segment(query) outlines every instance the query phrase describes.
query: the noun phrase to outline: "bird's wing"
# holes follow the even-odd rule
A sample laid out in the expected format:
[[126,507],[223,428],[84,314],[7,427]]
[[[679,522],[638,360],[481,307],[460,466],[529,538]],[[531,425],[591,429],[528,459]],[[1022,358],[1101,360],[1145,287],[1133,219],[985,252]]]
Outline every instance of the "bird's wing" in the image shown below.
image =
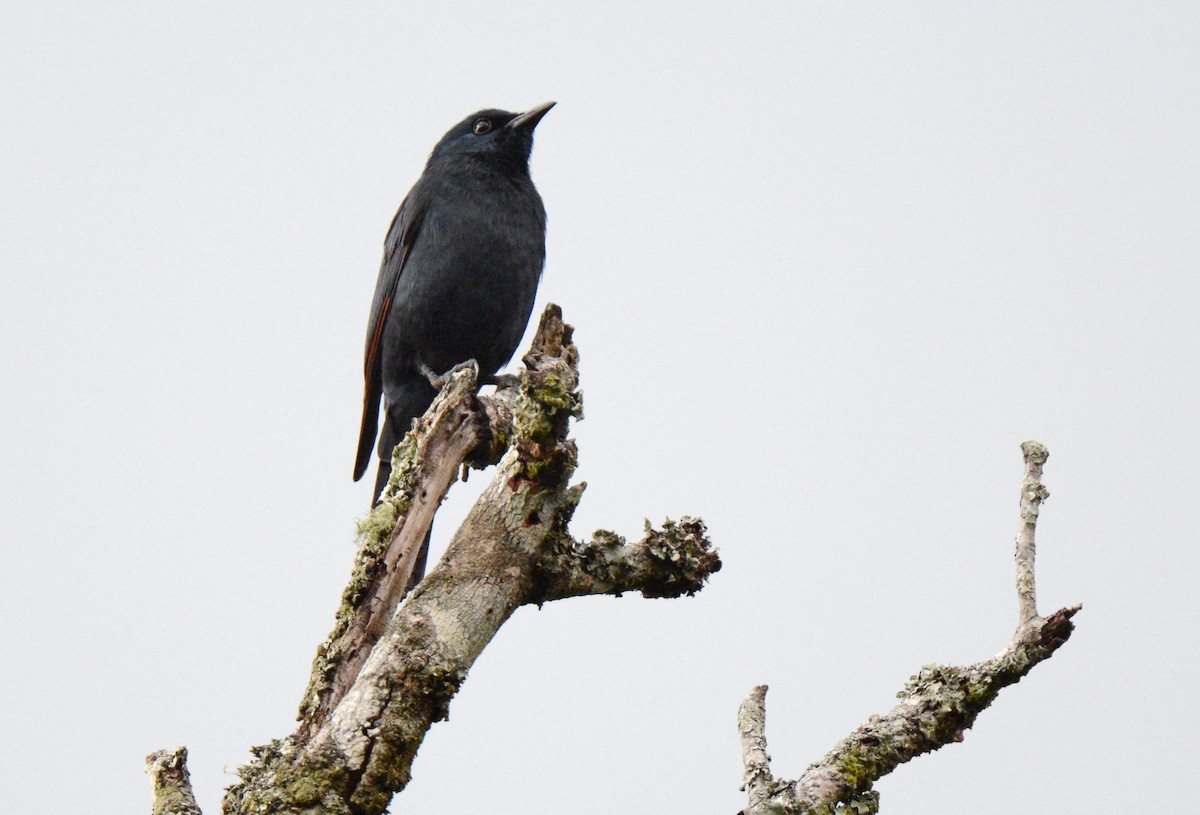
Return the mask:
[[378,429],[379,404],[383,389],[382,376],[382,340],[399,280],[418,233],[423,213],[423,208],[410,205],[411,194],[401,205],[389,229],[373,302],[368,328],[364,364],[365,389],[357,455],[354,472],[354,481],[359,480],[368,466]]

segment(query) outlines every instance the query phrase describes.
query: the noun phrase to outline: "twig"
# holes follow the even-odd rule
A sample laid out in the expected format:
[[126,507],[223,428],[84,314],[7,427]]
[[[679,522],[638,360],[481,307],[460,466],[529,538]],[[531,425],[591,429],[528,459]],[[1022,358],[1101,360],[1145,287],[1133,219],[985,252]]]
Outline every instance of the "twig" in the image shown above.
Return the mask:
[[1049,497],[1049,492],[1041,482],[1042,471],[1050,453],[1045,446],[1035,441],[1026,441],[1021,446],[1025,463],[1025,476],[1021,487],[1020,506],[1020,522],[1015,551],[1017,590],[1019,609],[1019,625],[1024,626],[1029,625],[1037,618],[1035,568],[1036,545],[1035,540],[1036,526],[1041,503]]
[[739,707],[738,716],[738,726],[745,769],[742,789],[748,793],[751,809],[761,808],[771,796],[775,782],[770,769],[770,757],[767,751],[765,732],[765,696],[769,686],[760,685],[755,687]]

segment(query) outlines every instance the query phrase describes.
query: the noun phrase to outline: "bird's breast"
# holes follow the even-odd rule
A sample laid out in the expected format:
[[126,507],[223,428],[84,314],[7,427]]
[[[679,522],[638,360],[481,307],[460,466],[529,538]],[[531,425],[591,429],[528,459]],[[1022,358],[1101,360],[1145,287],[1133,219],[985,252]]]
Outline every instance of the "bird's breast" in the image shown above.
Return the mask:
[[414,354],[435,370],[443,371],[467,359],[476,358],[486,376],[496,372],[511,356],[528,320],[544,261],[545,217],[543,206],[531,182],[520,184],[507,179],[472,176],[464,179],[445,179],[426,205],[420,228],[399,280],[388,335],[396,341],[398,353]]

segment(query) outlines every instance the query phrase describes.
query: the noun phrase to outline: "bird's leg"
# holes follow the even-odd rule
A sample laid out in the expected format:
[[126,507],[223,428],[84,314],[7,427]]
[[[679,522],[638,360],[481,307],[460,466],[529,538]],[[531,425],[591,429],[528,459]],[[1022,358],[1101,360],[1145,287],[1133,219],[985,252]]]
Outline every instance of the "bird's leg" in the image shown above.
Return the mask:
[[438,374],[422,361],[418,359],[418,370],[429,382],[435,389],[440,391],[447,381],[447,375],[443,374]]
[[[440,390],[450,379],[455,373],[468,367],[478,369],[478,363],[473,359],[458,364],[444,374],[438,374],[425,363],[418,359],[417,362],[418,370],[430,383],[435,389]],[[491,380],[486,379],[480,384],[489,384]]]

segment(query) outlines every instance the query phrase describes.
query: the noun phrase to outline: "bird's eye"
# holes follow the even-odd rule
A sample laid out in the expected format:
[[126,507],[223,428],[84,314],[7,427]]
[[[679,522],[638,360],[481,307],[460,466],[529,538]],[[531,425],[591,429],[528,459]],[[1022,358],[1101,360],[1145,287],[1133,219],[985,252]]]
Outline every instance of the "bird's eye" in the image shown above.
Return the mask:
[[485,118],[481,118],[476,121],[474,125],[473,130],[476,135],[481,135],[486,133],[492,129],[492,124],[490,120]]

